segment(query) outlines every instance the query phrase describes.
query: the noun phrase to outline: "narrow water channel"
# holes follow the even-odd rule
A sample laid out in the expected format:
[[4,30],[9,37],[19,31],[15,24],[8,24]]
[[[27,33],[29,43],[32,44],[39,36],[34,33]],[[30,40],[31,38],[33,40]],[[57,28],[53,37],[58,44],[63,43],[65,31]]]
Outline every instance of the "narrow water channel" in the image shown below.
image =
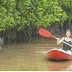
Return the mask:
[[61,48],[62,46],[62,44],[58,46],[57,47],[56,40],[52,39],[47,40],[49,39],[47,39],[43,40],[45,39],[39,40],[36,39],[31,42],[26,43],[22,43],[14,44],[4,45],[1,51],[0,52],[0,71],[68,71],[66,70],[71,71],[72,69],[72,60],[66,61],[54,61],[50,60],[46,57],[46,53],[45,55],[44,52],[54,48]]

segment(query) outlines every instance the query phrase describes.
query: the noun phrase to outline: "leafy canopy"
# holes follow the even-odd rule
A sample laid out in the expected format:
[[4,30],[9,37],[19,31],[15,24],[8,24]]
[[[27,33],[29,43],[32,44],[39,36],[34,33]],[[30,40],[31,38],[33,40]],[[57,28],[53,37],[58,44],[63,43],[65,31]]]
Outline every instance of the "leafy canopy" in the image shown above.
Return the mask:
[[40,26],[44,26],[45,27],[49,26],[53,23],[56,22],[60,22],[61,24],[67,19],[67,15],[66,15],[65,11],[63,11],[61,7],[60,7],[58,2],[55,0],[0,0],[0,31],[4,30],[4,31],[9,28],[13,28],[15,27],[19,30],[26,25],[28,25],[30,28],[30,25],[35,26],[37,26],[39,28]]

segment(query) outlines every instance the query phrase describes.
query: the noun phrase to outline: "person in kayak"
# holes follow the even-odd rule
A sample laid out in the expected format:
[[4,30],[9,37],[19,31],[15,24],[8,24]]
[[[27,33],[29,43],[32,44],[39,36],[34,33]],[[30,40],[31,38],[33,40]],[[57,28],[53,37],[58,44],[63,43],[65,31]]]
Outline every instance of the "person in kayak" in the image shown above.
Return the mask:
[[71,52],[71,47],[72,47],[71,42],[72,44],[71,33],[70,29],[67,29],[66,32],[66,36],[61,38],[62,39],[58,38],[57,39],[57,44],[58,46],[61,42],[62,41],[66,42],[66,43],[70,44],[71,46],[67,45],[68,44],[63,43],[63,45],[62,49],[68,52]]

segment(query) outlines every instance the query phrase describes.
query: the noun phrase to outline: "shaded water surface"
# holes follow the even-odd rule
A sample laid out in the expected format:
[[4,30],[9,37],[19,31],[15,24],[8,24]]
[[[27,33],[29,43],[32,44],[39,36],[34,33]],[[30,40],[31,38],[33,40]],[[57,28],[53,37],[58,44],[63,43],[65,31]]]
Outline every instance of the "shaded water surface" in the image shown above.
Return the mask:
[[52,39],[46,40],[39,40],[35,39],[37,40],[33,40],[33,42],[27,43],[13,44],[11,44],[3,46],[3,48],[0,52],[0,71],[62,71],[66,70],[66,71],[68,70],[72,70],[71,67],[72,69],[72,63],[71,65],[72,61],[72,60],[66,61],[54,61],[47,59],[46,54],[44,54],[44,52],[49,50],[53,48],[59,48],[63,45],[57,46],[56,44],[56,40]]

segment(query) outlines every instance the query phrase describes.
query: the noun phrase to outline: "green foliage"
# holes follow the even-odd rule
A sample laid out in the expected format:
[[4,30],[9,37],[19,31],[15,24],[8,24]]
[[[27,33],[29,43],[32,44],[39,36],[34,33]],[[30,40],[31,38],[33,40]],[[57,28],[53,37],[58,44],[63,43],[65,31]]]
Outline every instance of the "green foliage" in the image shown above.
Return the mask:
[[66,13],[68,17],[72,19],[72,0],[57,0],[62,8]]
[[67,18],[67,16],[65,12],[66,11],[63,11],[56,0],[0,0],[0,31],[2,30],[6,30],[6,29],[15,27],[19,30],[26,25],[30,26],[28,27],[33,26],[37,26],[39,28],[41,26],[42,26],[46,27],[51,25],[52,23],[57,22],[63,23]]
[[6,30],[6,28],[13,27],[14,27],[15,24],[13,12],[15,7],[15,3],[14,0],[1,0],[0,3],[0,32],[2,30]]

